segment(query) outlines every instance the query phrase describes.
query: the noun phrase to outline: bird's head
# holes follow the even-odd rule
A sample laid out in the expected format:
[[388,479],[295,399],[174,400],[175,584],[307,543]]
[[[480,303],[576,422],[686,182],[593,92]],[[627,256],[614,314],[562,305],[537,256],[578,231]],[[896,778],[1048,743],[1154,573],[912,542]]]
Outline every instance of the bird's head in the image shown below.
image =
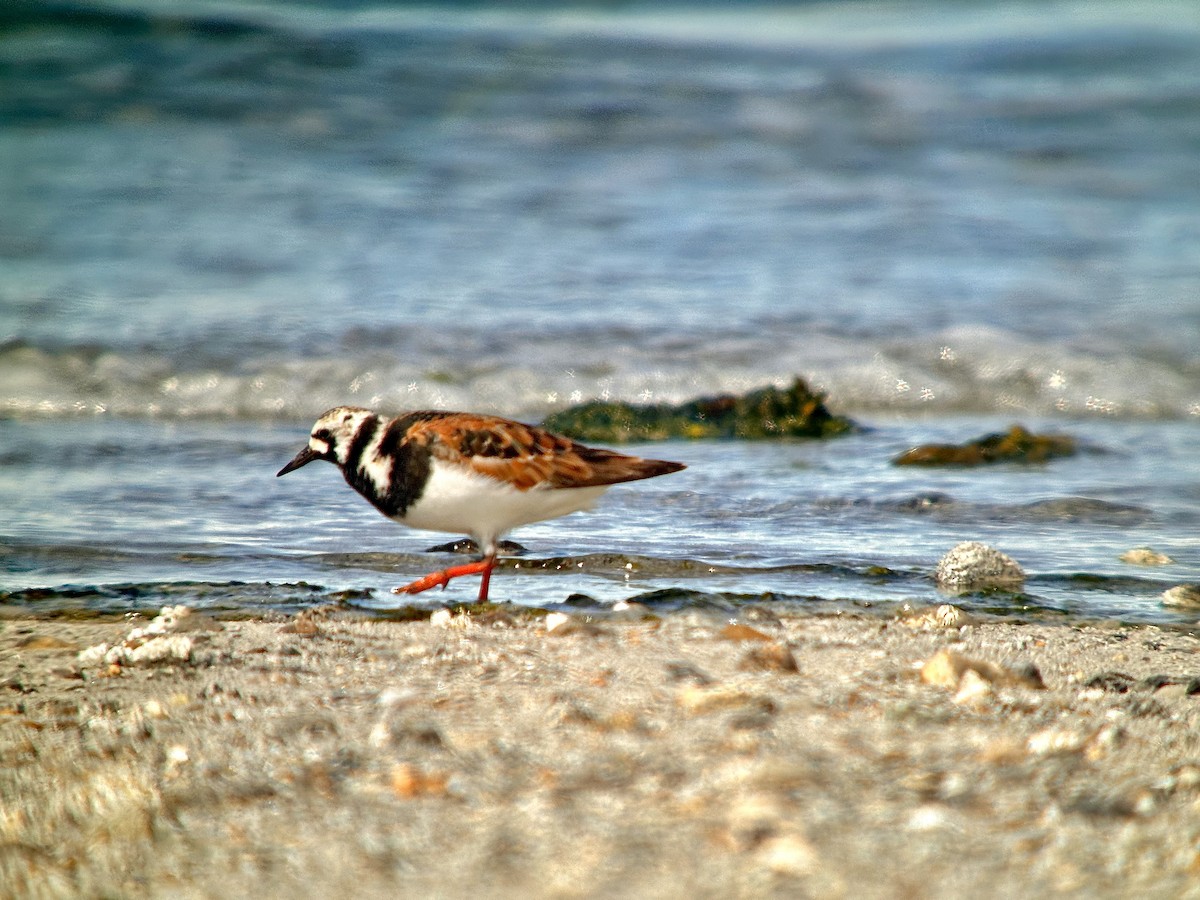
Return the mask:
[[357,407],[336,407],[322,414],[312,428],[307,445],[277,473],[278,477],[300,468],[315,460],[327,460],[340,466],[346,463],[352,442],[365,421],[375,417],[376,413]]

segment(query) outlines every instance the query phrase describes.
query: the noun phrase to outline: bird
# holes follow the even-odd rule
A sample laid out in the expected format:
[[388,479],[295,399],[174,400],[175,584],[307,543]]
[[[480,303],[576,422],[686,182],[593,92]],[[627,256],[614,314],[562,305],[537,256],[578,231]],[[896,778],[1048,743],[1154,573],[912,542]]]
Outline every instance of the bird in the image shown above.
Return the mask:
[[278,478],[320,459],[337,465],[348,484],[388,518],[411,528],[470,535],[483,553],[480,560],[435,572],[392,591],[399,594],[412,594],[448,584],[451,579],[469,575],[481,575],[478,602],[486,602],[501,537],[514,528],[588,509],[611,485],[665,475],[687,468],[683,463],[637,457],[588,446],[541,428],[498,416],[442,410],[418,410],[391,417],[361,407],[339,406],[324,412],[314,423],[307,443],[277,474]]

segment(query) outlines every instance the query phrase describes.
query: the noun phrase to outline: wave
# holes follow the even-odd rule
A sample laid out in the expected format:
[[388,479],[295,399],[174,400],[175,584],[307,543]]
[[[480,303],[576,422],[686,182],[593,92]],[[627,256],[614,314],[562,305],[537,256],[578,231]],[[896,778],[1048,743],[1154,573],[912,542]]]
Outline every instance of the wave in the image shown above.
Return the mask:
[[[16,177],[6,181],[14,225],[0,230],[0,305],[10,314],[0,349],[0,416],[310,421],[321,409],[347,402],[386,408],[463,407],[532,419],[591,398],[677,402],[805,378],[844,414],[983,414],[1176,419],[1200,415],[1200,364],[1195,355],[1193,219],[1194,47],[1172,3],[1080,5],[1052,21],[1019,5],[932,4],[928,15],[858,3],[771,5],[731,13],[707,3],[488,6],[468,3],[129,0],[41,3],[13,0],[0,6],[8,56],[0,110]],[[1129,154],[1149,127],[1157,138],[1130,178]],[[764,43],[806,47],[805,53],[775,52]]]
[[280,347],[257,347],[238,359],[227,344],[216,357],[204,347],[60,346],[16,340],[0,347],[0,416],[56,418],[102,415],[167,420],[217,419],[307,422],[322,410],[345,402],[391,410],[430,407],[465,408],[535,419],[566,406],[598,398],[642,402],[680,402],[702,395],[744,392],[769,383],[785,385],[798,374],[827,394],[831,410],[853,416],[884,414],[969,414],[1167,420],[1200,416],[1200,361],[1156,347],[1090,349],[1028,338],[993,328],[961,328],[905,339],[836,333],[803,327],[655,335],[602,326],[555,334],[493,333],[487,336],[407,329],[402,336],[377,336],[369,342],[348,334],[327,354],[291,353]]

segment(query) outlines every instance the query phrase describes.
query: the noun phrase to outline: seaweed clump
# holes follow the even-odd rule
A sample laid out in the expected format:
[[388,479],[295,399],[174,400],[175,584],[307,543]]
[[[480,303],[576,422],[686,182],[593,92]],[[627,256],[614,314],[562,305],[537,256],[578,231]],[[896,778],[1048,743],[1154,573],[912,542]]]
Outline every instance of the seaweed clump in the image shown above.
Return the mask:
[[850,419],[830,413],[824,404],[824,395],[810,390],[802,378],[796,378],[788,388],[769,386],[740,395],[723,395],[694,399],[681,404],[635,404],[594,400],[553,413],[542,424],[546,428],[581,441],[624,442],[681,439],[735,438],[739,439],[822,438],[846,433],[856,427]]
[[987,435],[960,445],[940,444],[928,444],[915,447],[894,458],[892,463],[900,465],[943,466],[974,466],[1006,462],[1029,463],[1042,463],[1054,458],[1074,455],[1077,443],[1067,435],[1036,435],[1016,423],[1006,432]]

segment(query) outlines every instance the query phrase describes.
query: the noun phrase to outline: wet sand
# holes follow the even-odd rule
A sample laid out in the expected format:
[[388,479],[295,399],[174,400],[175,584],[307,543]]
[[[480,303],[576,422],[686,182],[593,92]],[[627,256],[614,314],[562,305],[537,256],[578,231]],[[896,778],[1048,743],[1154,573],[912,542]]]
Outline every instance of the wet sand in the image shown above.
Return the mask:
[[736,623],[699,611],[594,621],[503,612],[401,623],[320,610],[297,617],[220,623],[189,615],[126,643],[137,622],[36,621],[11,610],[0,622],[0,894],[22,897],[963,897],[1175,897],[1200,895],[1200,703],[1196,636],[1157,627],[984,621],[965,625],[952,611],[906,620],[851,616],[780,617],[768,609],[746,609]]

